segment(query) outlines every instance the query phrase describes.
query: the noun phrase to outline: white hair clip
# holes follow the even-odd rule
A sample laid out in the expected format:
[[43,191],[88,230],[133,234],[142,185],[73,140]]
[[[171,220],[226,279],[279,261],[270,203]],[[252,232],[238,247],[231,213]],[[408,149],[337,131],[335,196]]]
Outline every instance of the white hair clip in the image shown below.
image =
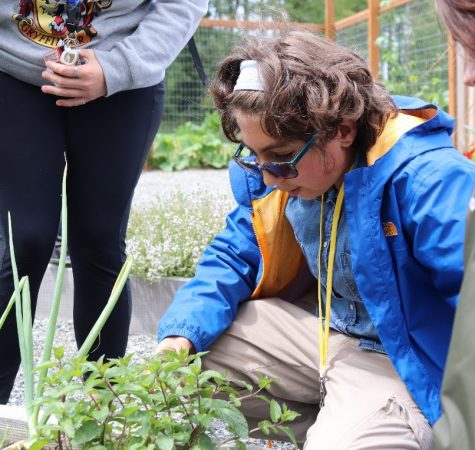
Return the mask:
[[233,90],[235,91],[239,90],[243,90],[264,91],[264,87],[260,77],[259,69],[256,60],[245,60],[240,63],[240,73],[237,80]]

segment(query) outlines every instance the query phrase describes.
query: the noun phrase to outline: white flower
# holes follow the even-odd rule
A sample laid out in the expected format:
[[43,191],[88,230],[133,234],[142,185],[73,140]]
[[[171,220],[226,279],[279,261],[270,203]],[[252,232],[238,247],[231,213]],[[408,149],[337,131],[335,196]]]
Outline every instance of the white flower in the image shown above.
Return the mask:
[[162,197],[158,197],[149,205],[139,205],[132,210],[129,225],[127,239],[127,251],[134,261],[132,273],[143,277],[151,282],[156,280],[161,276],[193,276],[196,265],[204,249],[217,233],[221,231],[225,223],[225,217],[234,205],[227,195],[207,192],[200,190],[184,193],[179,189]]

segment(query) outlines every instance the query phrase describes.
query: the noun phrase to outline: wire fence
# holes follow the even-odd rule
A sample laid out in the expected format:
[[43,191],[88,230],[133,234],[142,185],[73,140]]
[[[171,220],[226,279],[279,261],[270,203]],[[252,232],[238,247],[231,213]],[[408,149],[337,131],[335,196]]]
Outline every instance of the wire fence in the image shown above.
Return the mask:
[[[382,12],[380,16],[380,35],[377,42],[380,48],[380,79],[392,94],[417,96],[447,109],[449,100],[448,62],[447,55],[447,35],[437,18],[433,0],[415,0],[401,6]],[[206,114],[214,109],[206,89],[201,82],[195,69],[188,49],[184,49],[167,72],[167,95],[164,119],[161,126],[161,131],[170,131],[186,121],[201,122]],[[196,43],[207,75],[212,76],[219,60],[223,58],[235,44],[238,44],[244,33],[250,33],[254,31],[241,28],[233,23],[229,26],[200,26],[195,35]],[[336,41],[360,54],[363,58],[368,59],[368,24],[366,19],[345,28],[337,28]],[[274,32],[278,32],[279,24],[275,24]],[[266,24],[272,29],[272,24]]]
[[[382,13],[380,17],[380,34],[377,42],[380,49],[380,70],[379,77],[392,94],[416,96],[437,104],[447,110],[449,99],[448,64],[447,49],[447,35],[437,18],[433,0],[414,0],[414,1]],[[367,20],[337,31],[336,41],[356,51],[366,59],[368,54],[368,29]]]
[[[167,71],[166,82],[166,94],[165,112],[161,127],[162,132],[173,130],[182,123],[189,121],[197,123],[202,121],[206,113],[214,109],[206,88],[201,81],[196,70],[189,50],[185,48]],[[206,73],[210,78],[214,73],[218,63],[227,53],[231,47],[238,43],[245,30],[230,28],[217,28],[200,27],[195,34],[195,42]]]

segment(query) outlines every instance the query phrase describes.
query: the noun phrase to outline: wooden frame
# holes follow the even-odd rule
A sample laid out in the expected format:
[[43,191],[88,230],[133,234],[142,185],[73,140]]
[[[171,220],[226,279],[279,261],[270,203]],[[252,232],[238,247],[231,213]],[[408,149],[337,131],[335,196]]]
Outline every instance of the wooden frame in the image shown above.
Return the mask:
[[325,26],[321,24],[315,24],[291,22],[284,23],[280,22],[268,22],[248,21],[244,21],[232,19],[215,19],[203,18],[200,23],[200,27],[207,28],[225,28],[249,30],[254,29],[285,30],[305,30],[317,32],[325,32]]
[[336,36],[335,19],[335,7],[334,0],[325,0],[325,34],[327,38],[331,40],[335,40]]
[[379,0],[368,0],[368,44],[369,66],[372,73],[375,78],[378,78],[379,72],[379,67],[380,57],[379,46],[375,43],[380,33],[380,25],[379,21],[380,13],[380,9]]

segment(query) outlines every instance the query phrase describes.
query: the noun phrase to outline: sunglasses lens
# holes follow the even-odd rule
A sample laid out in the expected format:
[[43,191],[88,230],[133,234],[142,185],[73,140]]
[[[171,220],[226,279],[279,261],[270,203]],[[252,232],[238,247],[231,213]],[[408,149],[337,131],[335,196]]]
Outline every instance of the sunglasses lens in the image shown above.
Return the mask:
[[261,171],[254,161],[247,161],[236,157],[235,161],[239,166],[253,175],[259,177],[262,175]]
[[263,165],[263,169],[267,170],[270,174],[276,177],[281,178],[289,179],[294,178],[298,175],[297,171],[293,165],[284,163],[279,164],[271,163],[267,163]]

